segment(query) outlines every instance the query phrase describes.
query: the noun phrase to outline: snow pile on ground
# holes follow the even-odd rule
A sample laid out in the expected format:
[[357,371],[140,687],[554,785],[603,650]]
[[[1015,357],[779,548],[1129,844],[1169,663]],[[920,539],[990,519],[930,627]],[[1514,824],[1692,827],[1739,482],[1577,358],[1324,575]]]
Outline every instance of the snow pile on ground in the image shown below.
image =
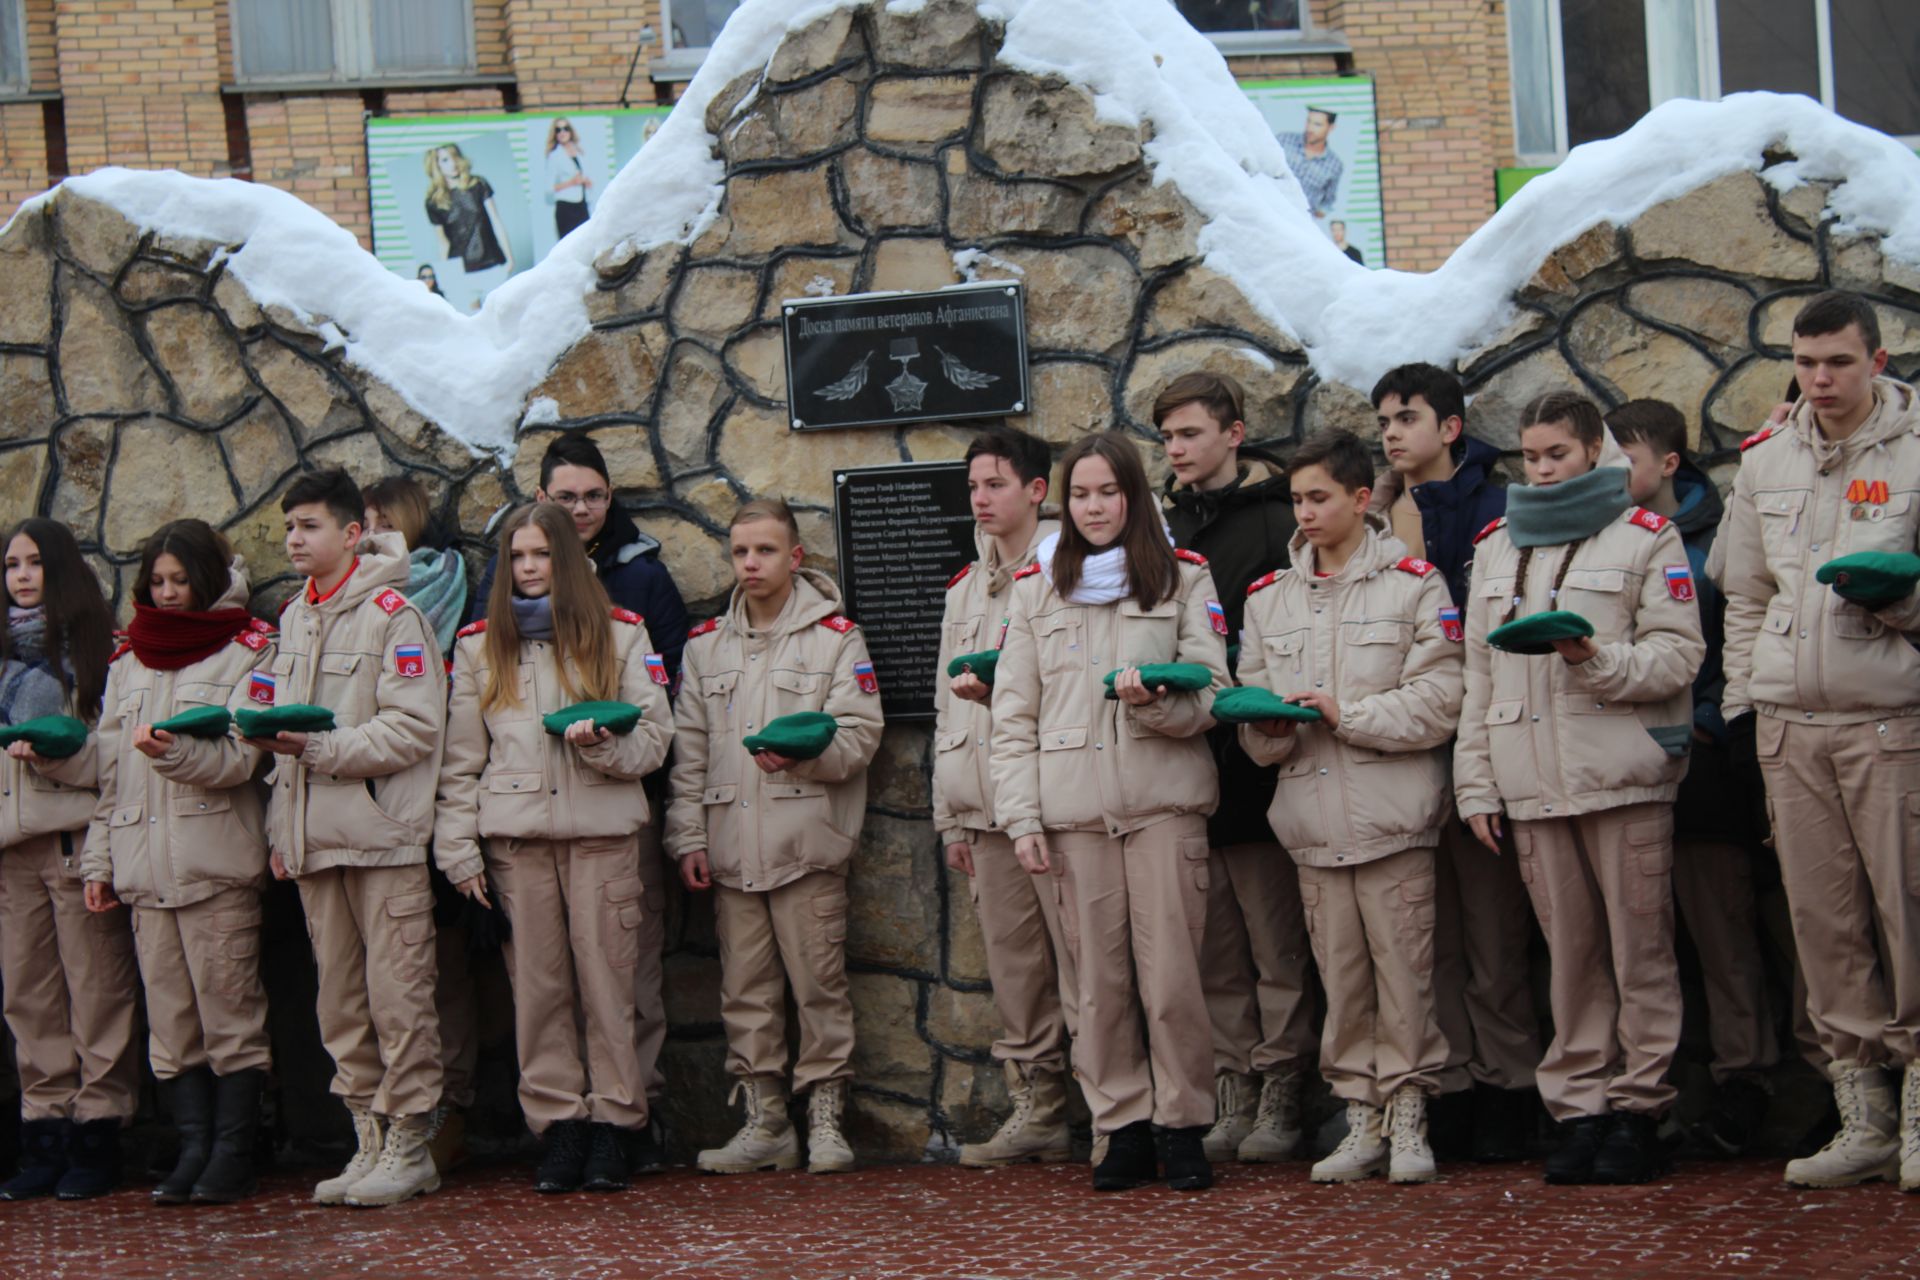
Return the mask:
[[[1842,120],[1805,97],[1742,93],[1717,104],[1670,101],[1619,138],[1577,149],[1558,170],[1534,180],[1433,274],[1371,271],[1351,262],[1315,228],[1277,142],[1214,48],[1164,0],[981,0],[980,12],[1007,24],[1000,65],[1037,74],[1059,74],[1092,90],[1102,117],[1154,127],[1146,153],[1158,182],[1173,182],[1209,221],[1199,240],[1209,266],[1235,279],[1263,316],[1303,342],[1321,376],[1366,386],[1389,365],[1418,358],[1445,364],[1497,333],[1510,316],[1510,298],[1552,250],[1603,220],[1623,225],[1653,206],[1736,170],[1759,168],[1762,150],[1776,145],[1798,158],[1763,175],[1783,189],[1811,179],[1842,179],[1829,204],[1843,225],[1884,235],[1888,255],[1920,264],[1920,157],[1889,137]],[[704,126],[705,107],[737,76],[766,64],[785,35],[858,0],[746,0],[731,18],[677,110],[609,186],[589,222],[543,261],[491,293],[480,313],[468,317],[386,269],[329,219],[285,192],[247,183],[112,169],[68,180],[75,192],[111,204],[147,230],[244,244],[227,265],[260,302],[333,321],[348,359],[395,388],[411,405],[478,450],[509,451],[524,398],[561,354],[588,331],[585,304],[598,254],[625,241],[641,249],[694,238],[718,214],[724,171]],[[915,9],[922,0],[890,0],[895,11]]]

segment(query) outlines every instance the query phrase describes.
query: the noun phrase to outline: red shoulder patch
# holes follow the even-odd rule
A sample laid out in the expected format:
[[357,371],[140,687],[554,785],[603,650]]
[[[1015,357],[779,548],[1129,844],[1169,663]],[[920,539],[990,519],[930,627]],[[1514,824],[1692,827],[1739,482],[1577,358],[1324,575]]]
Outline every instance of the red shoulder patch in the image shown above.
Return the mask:
[[717,630],[721,623],[721,619],[717,617],[705,620],[689,630],[688,638],[691,639],[706,635]]
[[1668,518],[1647,509],[1635,507],[1628,521],[1651,532],[1657,532],[1666,527],[1669,522]]
[[484,633],[487,627],[486,619],[480,619],[459,629],[456,634],[456,639]]
[[256,652],[264,650],[271,641],[269,635],[264,632],[251,627],[238,633],[234,638],[234,642]]
[[621,607],[612,607],[611,616],[614,620],[633,625],[638,625],[644,622],[643,616],[637,613]]
[[846,634],[852,631],[856,624],[844,615],[834,614],[820,620],[821,625],[842,634]]
[[1208,559],[1199,553],[1185,549],[1176,549],[1175,554],[1178,559],[1203,567],[1208,565]]
[[969,563],[961,568],[948,582],[946,589],[950,590],[961,583],[969,574],[973,566]]
[[395,614],[407,604],[405,597],[396,590],[389,588],[374,598],[374,604],[390,616]]
[[253,618],[249,620],[249,626],[256,631],[269,634],[273,633],[276,629],[272,624],[258,618]]
[[295,601],[298,597],[298,591],[295,594],[290,596],[282,602],[277,611],[278,614],[283,614]]
[[1041,572],[1041,567],[1037,562],[1024,567],[1016,571],[1013,575],[1014,580],[1023,579],[1032,576]]
[[1422,578],[1434,572],[1436,567],[1430,562],[1416,557],[1405,557],[1396,563],[1395,568]]
[[1473,537],[1473,543],[1476,545],[1482,541],[1506,523],[1506,518],[1503,516],[1492,521]]
[[109,660],[109,664],[118,660],[122,657],[131,652],[132,647],[130,642],[122,641],[110,656]]
[[1774,435],[1778,428],[1771,424],[1745,438],[1738,447],[1744,451],[1768,440]]
[[1254,580],[1247,588],[1247,595],[1249,596],[1275,583],[1279,576],[1281,570],[1274,570]]

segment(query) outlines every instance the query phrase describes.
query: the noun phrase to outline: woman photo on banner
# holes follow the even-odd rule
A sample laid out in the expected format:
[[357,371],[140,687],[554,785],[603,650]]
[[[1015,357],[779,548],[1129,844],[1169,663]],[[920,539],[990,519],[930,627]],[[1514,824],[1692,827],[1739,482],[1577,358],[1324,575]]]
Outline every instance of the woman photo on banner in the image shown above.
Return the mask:
[[569,119],[555,118],[548,127],[544,151],[546,178],[545,199],[553,205],[556,238],[562,238],[587,221],[589,214],[588,189],[594,185],[593,179],[586,171],[579,134]]
[[434,147],[425,154],[425,168],[428,186],[425,202],[427,219],[439,230],[445,255],[451,262],[457,260],[473,293],[475,310],[479,299],[514,273],[514,264],[508,235],[496,201],[494,188],[484,177],[473,172],[471,163],[457,144],[449,143]]

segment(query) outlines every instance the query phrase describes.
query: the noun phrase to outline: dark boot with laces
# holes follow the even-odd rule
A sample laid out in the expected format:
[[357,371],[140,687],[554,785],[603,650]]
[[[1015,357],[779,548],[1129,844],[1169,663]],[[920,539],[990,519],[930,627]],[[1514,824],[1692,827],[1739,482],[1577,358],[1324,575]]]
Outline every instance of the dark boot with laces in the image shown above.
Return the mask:
[[543,1134],[543,1154],[535,1175],[535,1190],[546,1195],[578,1191],[584,1182],[589,1143],[588,1122],[581,1120],[563,1120],[552,1123]]
[[596,1122],[589,1125],[588,1152],[583,1168],[582,1184],[586,1190],[597,1192],[612,1192],[626,1190],[629,1186],[629,1167],[621,1130],[612,1124]]
[[1148,1121],[1136,1121],[1109,1135],[1106,1154],[1093,1170],[1093,1186],[1096,1191],[1131,1190],[1151,1183],[1157,1179],[1158,1165],[1152,1126]]
[[1545,1161],[1545,1182],[1558,1185],[1578,1185],[1592,1182],[1595,1161],[1608,1133],[1612,1117],[1608,1115],[1578,1117],[1564,1123],[1561,1144]]
[[1170,1189],[1178,1191],[1202,1190],[1212,1187],[1214,1182],[1213,1170],[1204,1148],[1204,1141],[1209,1130],[1206,1125],[1182,1128],[1166,1128],[1158,1131],[1162,1171]]

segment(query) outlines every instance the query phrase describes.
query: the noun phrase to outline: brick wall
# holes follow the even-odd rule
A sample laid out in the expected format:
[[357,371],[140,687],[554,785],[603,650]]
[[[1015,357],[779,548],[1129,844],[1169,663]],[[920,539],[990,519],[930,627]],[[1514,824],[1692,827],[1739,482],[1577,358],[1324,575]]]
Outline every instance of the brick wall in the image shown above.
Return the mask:
[[[664,28],[659,0],[633,4],[628,0],[509,0],[507,10],[512,69],[518,82],[521,100],[527,107],[613,105],[617,101],[642,28],[651,24],[657,34]],[[635,97],[644,102],[652,97],[643,64],[637,80]],[[641,61],[660,51],[657,38]]]

